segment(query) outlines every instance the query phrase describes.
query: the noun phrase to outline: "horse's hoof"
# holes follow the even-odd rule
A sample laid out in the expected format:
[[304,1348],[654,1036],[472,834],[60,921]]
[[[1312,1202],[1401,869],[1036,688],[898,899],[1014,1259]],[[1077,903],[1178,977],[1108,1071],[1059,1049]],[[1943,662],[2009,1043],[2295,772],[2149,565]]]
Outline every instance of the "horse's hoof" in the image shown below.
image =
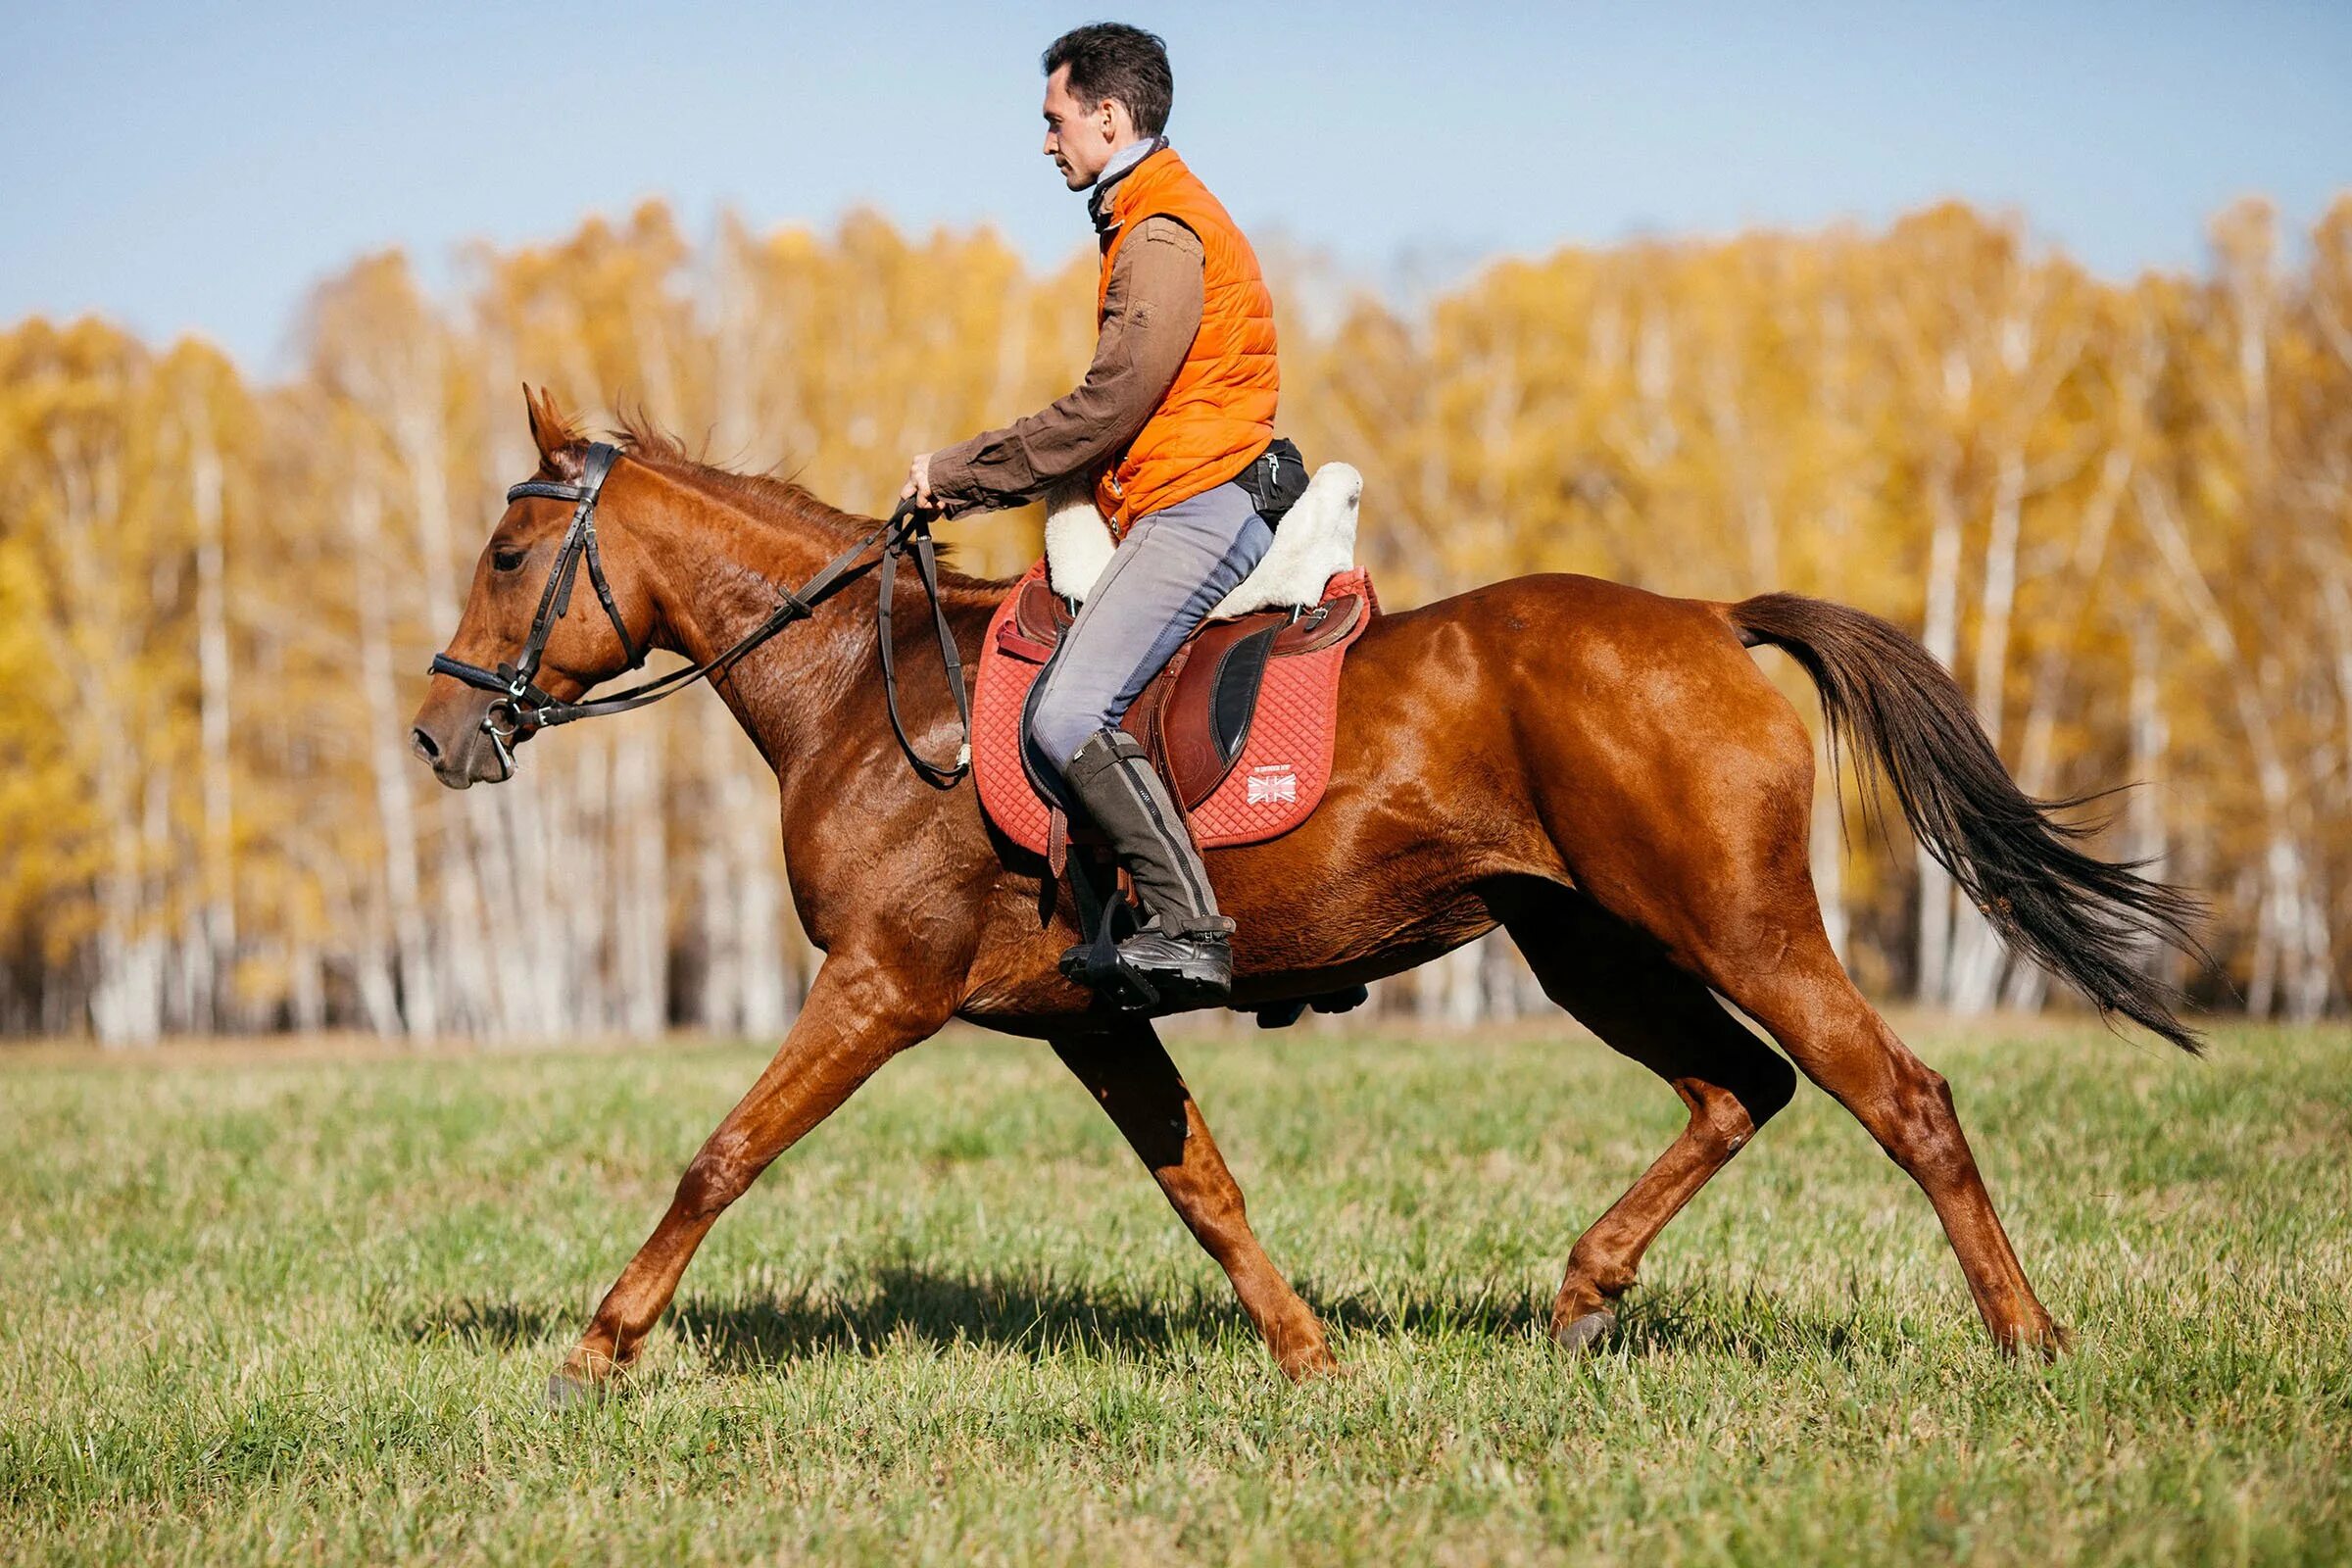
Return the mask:
[[1571,1352],[1584,1352],[1614,1329],[1618,1320],[1613,1311],[1603,1308],[1584,1314],[1563,1327],[1555,1327],[1552,1337],[1558,1346]]
[[2075,1348],[2074,1337],[2066,1328],[2053,1322],[2038,1331],[2026,1333],[1996,1342],[2001,1349],[2012,1357],[2024,1361],[2053,1362]]
[[1304,1384],[1343,1376],[1346,1368],[1325,1348],[1318,1347],[1314,1352],[1283,1359],[1277,1363],[1287,1378],[1295,1384]]

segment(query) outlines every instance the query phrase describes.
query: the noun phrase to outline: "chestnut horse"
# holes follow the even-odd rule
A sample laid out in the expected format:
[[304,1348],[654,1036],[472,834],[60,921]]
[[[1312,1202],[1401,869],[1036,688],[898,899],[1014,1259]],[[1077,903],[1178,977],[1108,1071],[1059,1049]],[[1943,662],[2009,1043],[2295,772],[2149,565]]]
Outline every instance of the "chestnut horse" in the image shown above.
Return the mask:
[[[1914,641],[1886,621],[1832,603],[1774,593],[1731,605],[1667,597],[1583,576],[1513,579],[1375,620],[1346,661],[1333,782],[1312,817],[1283,838],[1207,856],[1220,905],[1237,918],[1235,1006],[1321,995],[1410,968],[1502,926],[1555,1003],[1669,1084],[1690,1109],[1686,1129],[1572,1248],[1550,1318],[1554,1339],[1580,1348],[1614,1326],[1613,1305],[1660,1230],[1791,1097],[1797,1068],[1853,1113],[1934,1204],[1987,1330],[2001,1347],[2053,1353],[2065,1343],[2012,1251],[1940,1077],[1913,1054],[1853,986],[1828,942],[1807,866],[1815,754],[1805,723],[1745,651],[1769,643],[1795,658],[1818,685],[1828,720],[1891,786],[1910,825],[2009,942],[2114,1012],[2196,1050],[2142,961],[2154,939],[2193,948],[2187,896],[2084,854],[2075,830],[2015,788],[1954,681]],[[1282,1370],[1299,1378],[1335,1367],[1320,1321],[1262,1250],[1205,1121],[1149,1022],[1113,1012],[1057,973],[1073,899],[1049,895],[1046,865],[991,830],[969,779],[943,791],[917,778],[893,736],[875,662],[874,585],[860,578],[712,681],[777,776],[790,893],[823,963],[781,1049],[690,1162],[664,1214],[603,1300],[552,1386],[558,1399],[596,1388],[633,1359],[718,1214],[884,1063],[956,1017],[1048,1042],[1124,1133],[1188,1228],[1222,1268]],[[771,614],[782,596],[872,528],[790,483],[705,466],[655,431],[630,429],[602,491],[602,552],[613,621],[592,610],[556,621],[538,679],[552,698],[573,699],[630,662],[621,637],[705,662]],[[449,658],[487,667],[521,649],[571,508],[531,494],[510,504],[482,552]],[[513,762],[482,729],[493,696],[439,673],[416,718],[415,747],[452,788],[504,779]],[[955,754],[956,711],[933,662],[909,685],[906,727],[928,757]],[[549,402],[530,402],[543,484],[577,484],[589,447]],[[970,666],[991,612],[1010,585],[945,574],[944,609]],[[898,665],[914,668],[931,628],[900,618]],[[1772,1035],[1786,1060],[1718,1002],[1718,993]]]

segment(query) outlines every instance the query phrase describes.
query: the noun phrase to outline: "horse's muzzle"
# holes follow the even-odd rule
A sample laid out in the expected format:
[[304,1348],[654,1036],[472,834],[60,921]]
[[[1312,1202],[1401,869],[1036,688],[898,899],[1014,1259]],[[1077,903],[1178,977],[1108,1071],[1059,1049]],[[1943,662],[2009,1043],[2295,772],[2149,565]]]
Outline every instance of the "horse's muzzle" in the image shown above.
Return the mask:
[[486,704],[428,702],[416,718],[411,733],[411,751],[430,766],[439,782],[453,789],[466,789],[476,783],[502,783],[513,775],[512,751],[498,743],[484,723]]

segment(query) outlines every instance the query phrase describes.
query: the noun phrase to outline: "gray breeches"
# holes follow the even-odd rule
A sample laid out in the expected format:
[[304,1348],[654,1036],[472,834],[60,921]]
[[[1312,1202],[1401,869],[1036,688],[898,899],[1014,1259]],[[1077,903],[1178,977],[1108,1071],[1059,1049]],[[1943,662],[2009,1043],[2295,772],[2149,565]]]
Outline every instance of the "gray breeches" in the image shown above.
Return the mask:
[[1132,524],[1066,633],[1031,704],[1028,737],[1034,759],[1057,777],[1092,734],[1116,724],[1137,697],[1214,606],[1245,579],[1271,546],[1272,534],[1242,486],[1230,482],[1144,517]]

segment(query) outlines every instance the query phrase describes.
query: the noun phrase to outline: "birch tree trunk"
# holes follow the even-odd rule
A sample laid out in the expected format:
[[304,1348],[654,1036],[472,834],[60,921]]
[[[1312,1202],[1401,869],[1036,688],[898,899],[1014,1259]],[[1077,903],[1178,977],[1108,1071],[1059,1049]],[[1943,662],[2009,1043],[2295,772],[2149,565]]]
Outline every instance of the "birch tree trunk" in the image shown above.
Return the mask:
[[[1979,721],[1997,754],[2001,750],[2006,718],[2006,678],[2012,641],[2025,504],[2034,487],[2029,465],[2030,436],[2082,358],[2086,339],[2082,328],[2045,330],[2046,283],[2036,277],[2022,281],[2000,329],[1998,355],[2007,394],[1994,423],[1995,476],[1984,557],[1982,598],[1973,675],[1974,701]],[[1952,1006],[1964,1014],[1981,1014],[1994,1004],[2009,956],[1986,916],[1970,902],[1955,896],[1955,949],[1948,982]]]
[[[1929,654],[1949,670],[1956,662],[1962,522],[1955,488],[1959,457],[1956,447],[1945,439],[1931,462],[1927,487],[1932,532],[1922,643]],[[1916,995],[1923,1004],[1937,1005],[1947,1002],[1955,885],[1949,874],[1923,846],[1915,852],[1919,904]]]
[[[389,423],[405,479],[415,525],[427,623],[434,635],[453,622],[461,607],[456,581],[453,513],[448,492],[453,469],[446,410],[446,375],[438,322],[421,323],[407,355],[388,377]],[[500,1023],[476,860],[483,821],[492,813],[487,802],[470,799],[483,791],[440,799],[435,814],[444,827],[431,841],[431,860],[437,893],[436,972],[443,991],[444,1027],[477,1033],[495,1033]]]
[[613,748],[612,782],[614,896],[612,905],[617,1027],[639,1037],[659,1033],[666,1018],[668,962],[665,826],[662,815],[664,767],[659,716],[650,714],[622,724]]
[[[2157,616],[2143,605],[2132,617],[2131,682],[2128,699],[2131,773],[2134,785],[2127,809],[2126,858],[2141,863],[2150,877],[2162,881],[2169,876],[2169,846],[2165,821],[2166,760],[2171,736],[2162,706],[2159,673],[2161,648]],[[2169,949],[2154,943],[2148,956],[2150,963],[2163,963],[2169,956]]]
[[[509,938],[486,962],[489,1008],[495,1030],[511,1038],[552,1039],[565,1028],[568,992],[556,919],[539,914],[551,895],[545,850],[548,815],[562,803],[548,778],[534,778],[528,786],[469,790],[444,805],[463,824],[485,927],[496,920]],[[537,468],[537,455],[518,417],[490,419],[485,491],[494,497]],[[501,322],[484,322],[480,334],[490,384],[505,390],[519,383],[511,331]]]
[[1840,963],[1848,962],[1850,932],[1843,884],[1845,842],[1839,779],[1824,742],[1816,741],[1816,778],[1809,833],[1809,859],[1812,880],[1828,939]]
[[611,758],[614,738],[605,726],[582,726],[565,738],[569,808],[552,816],[557,828],[549,894],[552,924],[563,932],[563,959],[570,975],[564,1032],[609,1033],[612,1026],[612,968],[608,941],[608,906],[614,894],[609,863]]
[[[2005,680],[2026,482],[2026,464],[2021,435],[2001,450],[1984,560],[1982,601],[1973,675],[1974,697],[1979,722],[1998,752],[2005,715]],[[1948,1004],[1964,1016],[1987,1011],[1995,999],[2005,953],[1985,916],[1968,900],[1955,896],[1952,905],[1955,925],[1946,982]]]
[[736,893],[734,934],[737,943],[742,1030],[751,1038],[760,1042],[780,1037],[793,1015],[797,999],[790,994],[783,948],[783,887],[775,869],[778,825],[770,791],[753,783],[746,768],[740,762],[722,767],[724,829],[733,837],[732,872]]
[[1416,1013],[1422,1020],[1459,1028],[1468,1027],[1482,1021],[1485,1011],[1482,943],[1473,943],[1455,949],[1416,970]]
[[190,948],[203,956],[201,980],[193,999],[205,1028],[241,1030],[249,1025],[228,985],[237,957],[232,823],[231,699],[231,652],[227,611],[222,465],[202,402],[192,398],[185,416],[189,446],[189,483],[195,537],[200,702],[199,728],[202,800],[201,894],[197,932],[191,934]]
[[442,1027],[438,976],[421,900],[418,844],[407,759],[401,742],[405,727],[394,677],[390,616],[381,555],[382,501],[370,478],[356,477],[345,513],[355,575],[360,679],[367,729],[364,743],[373,786],[384,857],[384,885],[400,977],[400,1027],[413,1037],[429,1037]]
[[2244,657],[2227,616],[2197,564],[2184,534],[2159,487],[2143,472],[2133,489],[2138,508],[2211,652],[2230,680],[2233,705],[2253,758],[2256,779],[2265,813],[2265,848],[2262,862],[2263,886],[2247,1003],[2249,1016],[2265,1019],[2277,1008],[2282,987],[2297,1022],[2315,1019],[2325,999],[2325,978],[2315,987],[2305,975],[2284,976],[2288,964],[2309,964],[2312,954],[2328,952],[2325,910],[2310,904],[2304,858],[2289,820],[2291,776],[2272,726],[2258,668]]
[[56,553],[60,597],[56,642],[74,653],[68,662],[78,705],[60,716],[63,727],[88,744],[93,790],[107,853],[97,876],[95,969],[88,1001],[92,1030],[105,1046],[150,1045],[161,1037],[165,956],[146,904],[147,880],[142,862],[143,747],[150,731],[133,721],[119,683],[132,666],[135,651],[131,630],[96,567],[103,543],[119,531],[122,518],[123,489],[121,452],[66,432],[52,438],[50,456],[59,486],[63,534]]
[[[2070,633],[2049,637],[2035,665],[2019,754],[2018,782],[2029,797],[2047,798],[2058,793],[2055,737],[2063,701],[2071,685],[2071,654],[2081,643],[2080,631],[2101,594],[2108,548],[2125,494],[2135,470],[2135,454],[2145,428],[2147,400],[2165,359],[2165,346],[2155,331],[2143,324],[2136,332],[2115,384],[2113,427],[2091,495],[2078,520],[2067,579],[2073,587],[2071,611],[2057,619]],[[2141,726],[2136,706],[2132,725],[2133,780],[2139,782],[2133,808],[2159,812],[2154,770],[2162,764],[2162,734]],[[2044,1004],[2048,975],[2036,964],[2013,963],[2003,1000],[2013,1008],[2032,1011]],[[2137,641],[2142,632],[2153,639],[2153,624],[2144,616],[2134,621],[2132,702],[2155,702],[2154,649]],[[2161,835],[2160,817],[2153,827]]]
[[725,816],[730,808],[722,781],[724,729],[732,720],[723,706],[713,701],[697,701],[695,720],[700,741],[704,808],[694,817],[698,843],[695,860],[696,925],[699,972],[693,1016],[704,1030],[727,1035],[743,1029],[743,986],[741,941],[734,919],[735,893],[729,860],[733,838],[725,831]]
[[[2047,797],[2056,791],[2055,734],[2062,702],[2069,687],[2070,652],[2078,638],[2051,637],[2036,663],[2019,756],[2018,782],[2029,796]],[[2070,580],[2076,585],[2074,612],[2066,620],[2078,625],[2098,594],[2102,566],[2124,494],[2133,472],[2133,458],[2123,444],[2111,446],[2102,463],[2098,483],[2081,517],[2070,564]]]

